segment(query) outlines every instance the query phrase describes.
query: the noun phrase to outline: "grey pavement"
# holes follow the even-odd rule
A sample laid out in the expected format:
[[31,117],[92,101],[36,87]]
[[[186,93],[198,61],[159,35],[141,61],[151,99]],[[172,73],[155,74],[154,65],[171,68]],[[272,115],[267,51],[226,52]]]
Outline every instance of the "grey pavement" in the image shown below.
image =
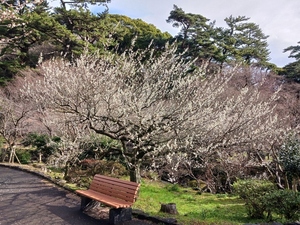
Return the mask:
[[[92,225],[96,224],[104,225],[108,225],[108,219],[99,219],[91,217],[80,211],[80,197],[71,192],[68,191],[55,185],[49,181],[30,173],[6,167],[0,166],[0,225],[34,225],[38,224],[45,225]],[[125,224],[149,224],[141,221],[134,221]]]

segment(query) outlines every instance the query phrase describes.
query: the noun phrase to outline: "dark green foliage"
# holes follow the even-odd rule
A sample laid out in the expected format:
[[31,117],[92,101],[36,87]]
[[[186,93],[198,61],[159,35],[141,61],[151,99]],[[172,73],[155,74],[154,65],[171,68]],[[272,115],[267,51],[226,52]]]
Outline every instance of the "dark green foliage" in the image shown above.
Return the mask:
[[[37,66],[39,54],[42,52],[44,55],[49,53],[43,49],[39,49],[38,54],[32,54],[31,50],[40,46],[42,46],[46,43],[50,43],[54,46],[51,52],[57,52],[65,50],[63,44],[68,40],[75,39],[75,36],[62,25],[58,23],[52,15],[47,11],[48,7],[47,5],[41,7],[37,7],[30,10],[26,8],[19,16],[19,18],[13,21],[5,21],[0,24],[0,35],[6,41],[6,45],[2,45],[0,56],[4,59],[0,65],[0,77],[10,77],[15,74],[21,69],[25,68],[27,66],[33,67]],[[10,27],[9,23],[16,24]]]
[[41,134],[41,135],[35,133],[32,133],[28,134],[26,138],[23,141],[24,146],[27,146],[31,145],[35,147],[40,148],[46,145],[49,141],[49,137],[46,135]]
[[66,9],[66,4],[67,4],[72,8],[86,8],[90,5],[100,5],[112,2],[109,0],[76,0],[68,1],[62,0],[60,1],[64,9]]
[[290,136],[281,147],[279,154],[279,156],[280,162],[283,167],[285,172],[287,175],[291,175],[293,177],[299,177],[300,171],[300,140],[294,136]]
[[283,71],[280,72],[280,75],[284,75],[287,79],[292,80],[296,82],[300,83],[300,60],[290,63],[283,67]]
[[119,142],[110,138],[100,135],[92,135],[80,141],[80,143],[79,148],[83,150],[83,151],[79,157],[80,160],[87,159],[105,159],[103,158],[110,159],[114,159],[118,158],[121,154],[121,146]]
[[268,47],[267,40],[268,36],[264,35],[262,31],[257,24],[247,21],[251,19],[244,16],[240,16],[236,17],[231,16],[227,18],[226,17],[225,21],[229,28],[225,28],[224,32],[226,40],[223,42],[225,49],[223,49],[223,54],[226,49],[227,58],[233,57],[238,61],[244,62],[248,65],[256,65],[265,66],[269,58],[270,53],[267,47]]
[[171,185],[167,185],[166,188],[168,191],[177,192],[181,191],[180,190],[180,186],[177,184],[169,184]]
[[7,84],[7,82],[9,82],[18,71],[19,70],[24,67],[21,66],[23,65],[20,65],[19,61],[15,59],[8,59],[4,60],[1,60],[0,63],[0,85],[3,86]]
[[61,48],[64,53],[70,56],[74,54],[78,56],[83,53],[85,47],[88,47],[91,52],[96,49],[103,50],[107,40],[110,30],[103,25],[106,14],[101,14],[95,15],[90,11],[86,9],[81,8],[77,10],[74,9],[68,10],[61,8],[55,8],[54,14],[52,15],[54,19],[70,33],[70,36],[62,39],[61,44]]
[[153,25],[147,23],[140,19],[132,19],[126,16],[122,15],[112,15],[108,14],[102,22],[102,35],[105,34],[110,36],[111,41],[108,47],[110,49],[117,49],[120,54],[132,47],[132,41],[135,39],[134,47],[133,45],[134,50],[142,49],[146,49],[152,41],[152,45],[157,50],[164,48],[167,41],[169,41],[172,37],[168,32],[162,32]]
[[86,159],[81,162],[82,168],[86,170],[86,172],[92,176],[93,176],[96,174],[100,174],[113,176],[118,177],[126,175],[128,175],[126,168],[121,164],[117,162],[113,161],[99,160],[92,160]]
[[68,171],[68,175],[64,178],[68,181],[75,183],[79,186],[84,187],[88,187],[90,182],[94,176],[96,174],[100,174],[115,177],[127,176],[128,174],[126,167],[119,163],[115,161],[104,160],[86,159],[81,161],[78,165],[74,166]]
[[268,193],[263,197],[264,201],[264,203],[266,206],[266,210],[268,213],[271,220],[271,218],[272,213],[274,213],[283,216],[288,220],[298,220],[300,217],[300,193],[285,189],[286,190],[276,190],[272,192]]
[[210,60],[216,53],[217,49],[215,47],[213,43],[214,23],[208,23],[209,19],[201,15],[189,13],[185,13],[182,9],[175,5],[174,4],[174,9],[170,13],[170,15],[167,20],[168,23],[172,23],[173,27],[177,27],[181,29],[179,33],[176,37],[179,43],[179,47],[180,51],[184,51],[188,48],[186,55],[188,57],[199,57],[202,59],[206,59]]
[[264,196],[269,193],[271,193],[276,190],[276,186],[272,183],[270,181],[260,180],[256,180],[252,179],[254,180],[239,180],[233,184],[233,186],[235,193],[239,195],[246,203],[246,207],[248,215],[252,218],[264,218],[267,208],[264,200]]
[[17,149],[16,154],[19,160],[22,164],[26,164],[30,163],[31,159],[31,153],[27,150],[18,150]]
[[[84,7],[80,7],[72,8],[68,10],[63,7],[57,7],[50,13],[48,4],[44,4],[30,9],[25,8],[16,20],[12,21],[8,20],[0,22],[0,35],[7,44],[1,45],[0,52],[1,61],[0,64],[0,78],[8,79],[13,77],[17,72],[26,67],[34,67],[38,64],[38,60],[41,52],[44,60],[62,54],[66,55],[70,59],[75,56],[79,56],[87,48],[91,52],[96,51],[105,52],[107,49],[112,50],[118,49],[121,53],[131,46],[132,38],[137,37],[135,45],[135,49],[144,49],[148,47],[149,43],[153,40],[153,45],[159,48],[163,48],[165,44],[172,37],[167,32],[163,33],[153,25],[145,22],[139,19],[132,19],[128,17],[119,15],[108,15],[107,10],[102,13],[94,14],[88,9]],[[10,26],[11,23],[16,24],[16,26]],[[87,4],[86,0],[80,3]]]
[[[295,60],[300,60],[300,45],[295,45],[297,46],[290,46],[285,49],[284,48],[284,52],[290,52],[290,56],[288,57],[293,58],[297,59]],[[300,42],[297,43],[300,44]]]
[[286,190],[278,190],[275,185],[269,181],[259,180],[240,180],[233,184],[235,192],[246,202],[246,208],[249,216],[253,218],[257,218],[262,219],[266,216],[270,221],[272,219],[272,215],[276,215],[283,216],[288,220],[298,220],[300,217],[300,193],[285,189]]
[[[48,157],[55,153],[58,149],[58,145],[56,145],[60,142],[60,138],[55,136],[56,137],[50,138],[48,135],[42,134],[31,133],[27,135],[27,136],[23,141],[23,145],[26,146],[31,146],[36,147],[36,149],[38,154],[42,154],[43,158],[43,161],[46,161]],[[34,156],[38,157],[37,155]]]
[[[288,79],[291,79],[297,82],[300,82],[300,45],[295,45],[297,46],[290,46],[285,49],[284,48],[284,52],[290,52],[289,58],[293,58],[297,61],[288,64],[282,69],[285,71],[281,72],[281,75],[285,75]],[[300,42],[297,43],[300,44]]]
[[268,62],[270,53],[268,49],[268,45],[266,40],[268,36],[264,35],[262,31],[257,24],[248,22],[249,18],[242,16],[235,17],[231,16],[225,19],[227,26],[226,28],[216,27],[214,22],[209,22],[209,19],[201,15],[189,13],[185,13],[182,9],[175,5],[174,8],[170,13],[167,22],[172,23],[173,26],[181,28],[180,32],[176,37],[179,42],[179,48],[183,51],[188,47],[187,56],[194,57],[198,57],[203,62],[209,62],[211,67],[217,65],[222,68],[225,63],[233,63],[237,62],[246,64],[247,65],[254,65],[267,68],[271,65]]

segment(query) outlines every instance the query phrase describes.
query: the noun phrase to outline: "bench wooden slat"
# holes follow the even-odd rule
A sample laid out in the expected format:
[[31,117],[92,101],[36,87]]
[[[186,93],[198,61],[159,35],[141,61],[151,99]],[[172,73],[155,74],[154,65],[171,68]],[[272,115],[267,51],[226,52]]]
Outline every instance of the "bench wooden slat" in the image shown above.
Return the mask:
[[130,199],[135,199],[137,193],[136,192],[132,192],[132,190],[128,191],[128,189],[124,189],[119,187],[118,188],[114,187],[113,188],[110,186],[106,186],[104,183],[103,186],[98,186],[100,185],[95,186],[95,184],[94,184],[90,186],[90,189],[96,191],[100,192],[104,194],[106,194],[110,196],[118,197],[122,199],[126,198],[127,201],[130,201]]
[[106,183],[114,184],[118,184],[118,186],[121,186],[126,187],[130,189],[134,189],[135,190],[139,185],[138,183],[122,180],[115,178],[109,177],[102,175],[97,174],[96,176],[95,174],[94,180],[100,180],[105,182]]
[[115,208],[124,208],[131,207],[132,203],[133,202],[127,202],[123,200],[109,196],[106,195],[92,190],[78,190],[77,193],[97,201],[104,203],[109,206],[111,206]]
[[100,175],[96,175],[94,179],[91,184],[90,188],[89,189],[101,192],[102,193],[129,201],[133,201],[133,203],[136,197],[139,184],[135,183],[136,182],[125,181]]
[[88,190],[76,190],[77,193],[86,197],[96,200],[113,207],[118,208],[125,208],[130,207],[135,201],[137,197],[138,191],[140,184],[133,182],[118,179],[97,174],[94,177]]
[[99,186],[99,188],[95,188],[91,187],[90,190],[91,190],[105,194],[109,196],[112,196],[118,198],[123,199],[125,200],[133,203],[135,198],[137,197],[135,196],[137,195],[128,193],[125,191],[123,191],[119,189],[114,189],[107,187],[104,186],[102,187]]
[[[101,185],[110,186],[112,185],[117,187],[121,189],[127,190],[130,193],[135,193],[138,186],[138,185],[136,182],[134,185],[132,184],[121,183],[113,181],[103,179],[99,178],[95,178],[92,182],[91,185],[95,185],[96,186],[98,185],[103,186]],[[135,182],[130,182],[133,183]],[[128,180],[127,182],[129,182]]]

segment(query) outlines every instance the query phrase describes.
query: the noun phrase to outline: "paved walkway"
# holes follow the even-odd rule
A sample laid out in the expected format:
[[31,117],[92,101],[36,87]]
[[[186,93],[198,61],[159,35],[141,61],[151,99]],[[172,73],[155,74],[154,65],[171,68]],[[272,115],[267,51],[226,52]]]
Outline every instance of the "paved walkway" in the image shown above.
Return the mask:
[[[80,198],[74,194],[56,186],[50,182],[30,173],[6,167],[0,166],[0,225],[64,225],[92,225],[96,224],[101,225],[108,225],[108,220],[104,219],[95,219],[83,213],[79,210],[80,204]],[[125,224],[149,224],[141,221],[133,221]]]

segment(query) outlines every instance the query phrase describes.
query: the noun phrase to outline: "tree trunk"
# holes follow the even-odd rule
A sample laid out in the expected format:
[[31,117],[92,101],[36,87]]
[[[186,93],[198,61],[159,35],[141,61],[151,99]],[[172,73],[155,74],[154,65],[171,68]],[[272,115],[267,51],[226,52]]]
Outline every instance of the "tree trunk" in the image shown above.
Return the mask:
[[286,173],[284,176],[284,178],[286,189],[290,189],[288,190],[292,189],[290,188],[290,184]]
[[65,167],[64,176],[65,181],[67,177],[69,172],[70,163],[71,162],[67,161]]
[[10,154],[9,159],[9,163],[14,163],[14,157],[12,148],[10,148]]
[[140,165],[141,164],[134,164],[136,165],[133,165],[129,168],[130,172],[129,170],[130,174],[130,181],[138,183],[141,183]]
[[176,208],[176,204],[174,203],[168,203],[166,204],[161,204],[161,207],[160,212],[162,212],[172,214],[178,214],[178,212]]
[[21,163],[18,158],[15,151],[15,147],[11,147],[10,150],[10,151],[9,163],[14,163],[14,159],[16,159],[20,165]]
[[297,177],[293,177],[292,180],[292,189],[294,192],[298,192],[298,188],[299,178]]

